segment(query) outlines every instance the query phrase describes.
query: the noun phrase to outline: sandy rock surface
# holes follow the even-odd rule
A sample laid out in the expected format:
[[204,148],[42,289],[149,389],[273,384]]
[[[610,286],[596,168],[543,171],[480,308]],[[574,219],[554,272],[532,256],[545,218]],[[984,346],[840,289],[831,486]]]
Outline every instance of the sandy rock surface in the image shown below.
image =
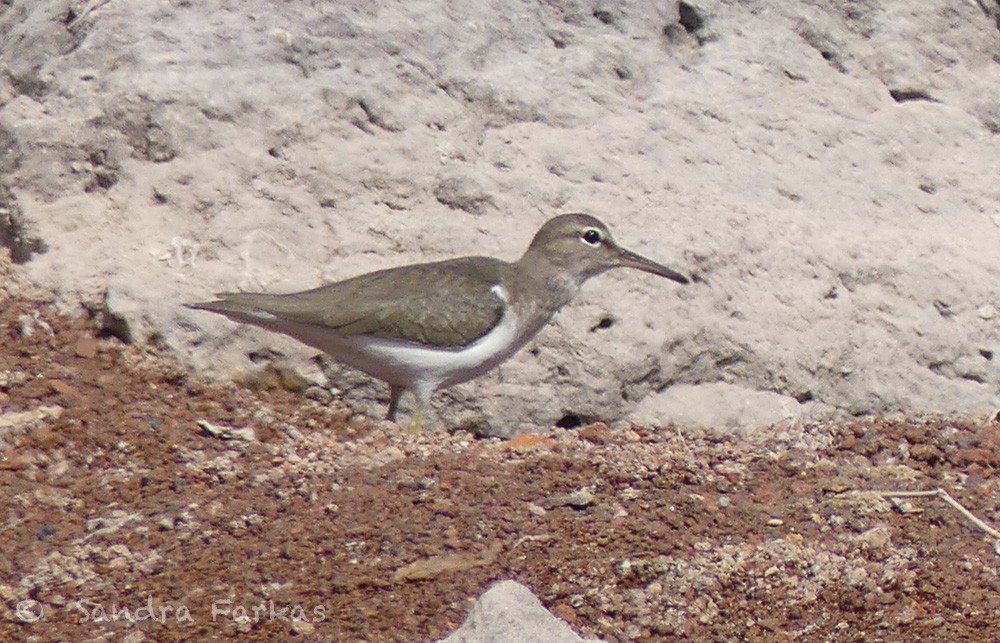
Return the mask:
[[[381,267],[466,254],[518,257],[541,222],[558,211],[585,210],[603,216],[624,244],[694,275],[696,283],[686,289],[622,270],[588,283],[577,303],[500,372],[439,398],[441,423],[506,436],[532,426],[618,420],[649,396],[669,396],[642,407],[658,422],[695,420],[730,425],[730,408],[756,392],[787,398],[773,407],[790,417],[823,418],[889,411],[982,411],[1000,402],[1000,261],[1000,42],[995,1],[857,2],[598,2],[404,3],[381,8],[371,2],[320,3],[14,0],[0,7],[0,162],[5,238],[35,281],[55,289],[64,309],[104,312],[108,329],[132,341],[166,346],[193,368],[222,377],[251,373],[276,360],[362,409],[379,414],[387,396],[384,386],[330,363],[311,361],[313,352],[282,338],[179,307],[217,290],[298,290]],[[743,425],[776,416],[766,411],[735,422]]]

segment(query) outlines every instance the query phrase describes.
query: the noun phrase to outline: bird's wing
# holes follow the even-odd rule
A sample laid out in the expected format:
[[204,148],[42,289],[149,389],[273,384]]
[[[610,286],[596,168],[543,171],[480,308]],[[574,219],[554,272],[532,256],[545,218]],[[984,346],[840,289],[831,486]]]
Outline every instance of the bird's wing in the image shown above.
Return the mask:
[[221,300],[193,306],[252,323],[264,320],[259,313],[264,313],[271,322],[285,320],[327,327],[342,335],[367,335],[456,348],[467,345],[489,332],[503,317],[504,302],[494,288],[499,282],[506,263],[496,260],[462,258],[378,271],[304,292],[281,295],[249,293],[226,293],[218,295]]

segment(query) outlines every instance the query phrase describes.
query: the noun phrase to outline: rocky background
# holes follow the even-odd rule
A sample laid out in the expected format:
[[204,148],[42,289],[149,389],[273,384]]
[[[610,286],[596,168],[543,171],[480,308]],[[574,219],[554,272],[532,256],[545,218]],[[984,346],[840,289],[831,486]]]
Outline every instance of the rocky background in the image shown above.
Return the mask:
[[622,419],[736,426],[898,411],[979,412],[1000,401],[1000,34],[995,0],[788,2],[773,1],[609,2],[372,3],[6,0],[0,7],[0,160],[3,239],[36,283],[56,289],[63,309],[99,316],[106,331],[136,343],[166,346],[197,371],[224,378],[252,376],[270,363],[345,397],[352,406],[380,414],[387,394],[381,384],[337,366],[289,340],[180,307],[220,289],[294,291],[381,267],[466,254],[518,257],[539,225],[554,213],[581,210],[604,217],[623,244],[694,275],[696,284],[683,288],[621,270],[589,283],[578,301],[502,371],[439,396],[441,423],[506,436],[530,426]]
[[[1,0],[0,5],[0,243],[0,495],[8,512],[0,524],[0,639],[238,640],[490,640],[485,621],[510,641],[543,624],[559,639],[648,640],[839,640],[847,637],[978,640],[998,630],[997,544],[1000,375],[1000,5],[997,0],[597,2],[325,3],[204,0]],[[623,244],[695,277],[687,288],[623,270],[593,280],[547,330],[498,372],[438,395],[438,421],[418,436],[356,412],[384,413],[385,387],[279,336],[182,308],[219,290],[294,291],[382,267],[470,253],[516,258],[548,216],[579,209],[601,216]],[[136,598],[204,608],[210,598],[325,606],[326,619],[258,622],[196,614],[192,625],[93,619],[81,630],[79,608],[126,604]],[[874,490],[929,491],[944,488],[984,521],[977,526],[935,498],[904,499]]]

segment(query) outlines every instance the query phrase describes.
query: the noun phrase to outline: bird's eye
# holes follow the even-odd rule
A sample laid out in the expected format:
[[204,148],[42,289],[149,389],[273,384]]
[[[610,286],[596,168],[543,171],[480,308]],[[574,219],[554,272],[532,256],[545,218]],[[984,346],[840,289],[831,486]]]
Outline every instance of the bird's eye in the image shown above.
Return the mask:
[[589,245],[596,246],[600,244],[602,240],[602,235],[597,229],[590,228],[585,230],[581,237],[582,240]]

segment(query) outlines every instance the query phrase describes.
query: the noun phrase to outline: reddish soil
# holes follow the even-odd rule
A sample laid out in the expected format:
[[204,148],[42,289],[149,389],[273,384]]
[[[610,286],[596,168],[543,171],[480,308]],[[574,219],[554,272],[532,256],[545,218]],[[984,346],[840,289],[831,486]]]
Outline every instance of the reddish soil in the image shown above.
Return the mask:
[[943,488],[988,524],[1000,524],[1000,425],[988,419],[900,418],[776,428],[742,435],[661,428],[593,425],[574,430],[547,428],[505,443],[429,427],[419,434],[284,391],[257,391],[206,383],[157,350],[96,336],[88,319],[59,316],[48,294],[26,286],[8,264],[0,270],[0,375],[0,640],[321,640],[421,641],[442,638],[462,623],[473,600],[497,579],[514,579],[530,587],[546,606],[583,635],[609,640],[765,640],[770,641],[991,640],[1000,632],[1000,545],[939,498],[891,500],[853,490]]

